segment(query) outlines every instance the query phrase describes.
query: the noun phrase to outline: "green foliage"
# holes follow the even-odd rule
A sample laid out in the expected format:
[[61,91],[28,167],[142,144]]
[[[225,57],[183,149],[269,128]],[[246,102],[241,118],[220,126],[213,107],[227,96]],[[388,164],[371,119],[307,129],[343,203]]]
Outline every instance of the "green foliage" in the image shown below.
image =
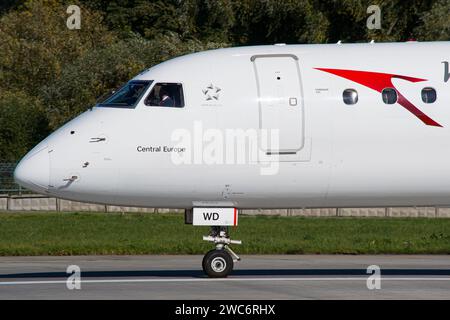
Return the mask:
[[229,31],[233,24],[234,20],[234,11],[237,1],[227,0],[158,0],[154,1],[138,0],[129,0],[125,1],[115,0],[110,1],[106,0],[89,0],[87,1],[81,1],[87,6],[105,13],[105,24],[112,30],[119,30],[123,32],[122,36],[126,36],[128,32],[132,31],[150,39],[171,33],[176,33],[183,39],[197,39],[202,41],[227,42]]
[[[24,100],[31,110],[39,110],[39,114],[46,117],[51,129],[55,129],[63,123],[94,104],[97,97],[117,87],[145,68],[178,55],[207,49],[237,45],[270,44],[278,42],[293,43],[326,43],[341,40],[345,42],[366,42],[372,39],[379,41],[403,41],[413,37],[419,40],[450,40],[450,2],[446,0],[385,1],[381,0],[240,0],[76,0],[5,0],[0,3],[0,97],[5,111],[12,94],[17,94],[18,103],[24,108]],[[2,144],[18,150],[9,152],[7,157],[18,157],[38,139],[20,138],[30,136],[29,128],[40,128],[41,118],[31,118],[38,122],[34,125],[19,126],[16,138],[4,133]],[[382,30],[367,30],[367,7],[372,4],[380,5],[382,13]],[[81,30],[69,30],[66,26],[68,4],[78,4],[81,8]],[[44,125],[42,132],[33,132],[33,136],[40,137],[48,132]],[[9,111],[17,104],[10,104]],[[11,140],[9,145],[6,137]]]
[[450,1],[446,0],[440,0],[435,2],[430,10],[421,15],[421,20],[423,24],[416,28],[417,35],[420,35],[420,39],[432,41],[433,40],[450,40]]
[[[436,0],[412,0],[408,1],[396,0],[389,1],[377,0],[345,0],[341,1],[331,0],[323,0],[321,1],[314,1],[318,10],[324,13],[329,24],[327,32],[328,36],[328,42],[334,42],[341,40],[344,42],[366,42],[371,40],[382,41],[405,41],[411,38],[417,38],[417,40],[424,40],[418,33],[414,32],[414,28],[424,22],[420,18],[425,16]],[[368,16],[367,9],[370,5],[378,5],[381,10],[381,30],[369,30],[366,26]],[[448,38],[450,33],[447,33]]]
[[323,43],[327,41],[327,31],[329,24],[325,16],[321,10],[317,10],[314,0],[293,0],[283,1],[269,0],[263,1],[245,0],[235,5],[236,23],[233,29],[234,41],[241,43],[256,44],[274,43],[278,42],[293,43]]
[[43,112],[39,107],[39,102],[34,98],[22,92],[7,91],[0,94],[0,159],[3,161],[9,161],[13,162],[20,158],[30,149],[39,142],[49,133],[47,121]]
[[71,31],[66,26],[66,8],[56,1],[28,1],[21,10],[12,11],[0,18],[0,53],[0,80],[3,88],[23,90],[32,95],[37,96],[41,86],[59,76],[66,62],[71,61],[83,55],[97,47],[109,45],[112,41],[113,37],[101,23],[101,16],[97,13],[86,10],[83,13],[83,31]]
[[431,0],[420,0],[400,1],[396,1],[389,1],[381,5],[382,11],[382,18],[383,20],[382,25],[383,29],[379,32],[373,31],[374,39],[381,41],[405,41],[412,38],[419,40],[423,40],[414,33],[414,26],[417,25],[421,22],[420,17],[431,8],[433,1]]
[[111,29],[120,30],[127,32],[133,31],[151,37],[165,33],[165,31],[174,31],[179,30],[180,26],[176,17],[176,5],[178,1],[169,0],[167,1],[146,1],[140,0],[118,1],[103,1],[86,1],[86,5],[93,6],[100,9],[106,13],[106,23]]

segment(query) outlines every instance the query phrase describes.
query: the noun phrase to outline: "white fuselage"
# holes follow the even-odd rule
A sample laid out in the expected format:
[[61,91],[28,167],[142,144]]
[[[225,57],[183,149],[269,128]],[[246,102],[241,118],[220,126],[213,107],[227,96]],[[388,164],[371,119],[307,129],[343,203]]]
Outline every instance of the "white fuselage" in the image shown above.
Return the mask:
[[[53,133],[26,155],[14,173],[18,182],[35,191],[67,199],[119,205],[182,208],[201,206],[216,206],[244,208],[275,208],[434,205],[450,205],[450,81],[446,80],[447,65],[450,58],[450,42],[412,43],[261,46],[223,49],[192,54],[167,61],[136,76],[133,80],[153,80],[134,108],[97,106],[75,118]],[[184,108],[147,106],[144,101],[157,83],[177,83],[183,87]],[[243,161],[233,161],[230,156],[231,135],[244,132],[257,146],[257,156]],[[397,89],[398,103],[384,104],[381,91],[385,86]],[[433,88],[438,95],[435,103],[423,103],[421,92],[425,88]],[[351,88],[358,93],[358,103],[351,105],[343,103],[343,92]],[[276,141],[268,146],[264,136],[266,132],[275,133]],[[243,144],[235,143],[235,154],[245,153]]]

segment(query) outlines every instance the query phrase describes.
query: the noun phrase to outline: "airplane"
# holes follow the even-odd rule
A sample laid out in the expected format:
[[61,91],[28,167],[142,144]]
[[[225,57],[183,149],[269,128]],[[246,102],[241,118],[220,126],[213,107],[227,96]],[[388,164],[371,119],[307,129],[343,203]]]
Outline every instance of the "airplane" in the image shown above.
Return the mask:
[[63,125],[35,147],[20,162],[14,172],[17,183],[38,193],[70,200],[125,206],[184,208],[186,223],[211,226],[211,232],[203,239],[213,242],[216,247],[204,256],[202,266],[208,277],[227,277],[240,257],[230,247],[241,242],[230,238],[229,227],[238,224],[239,210],[247,209],[384,206],[450,206],[450,115],[449,64],[450,42],[409,42],[402,43],[382,43],[295,45],[280,44],[219,49],[190,54],[166,61],[140,73],[107,98]]

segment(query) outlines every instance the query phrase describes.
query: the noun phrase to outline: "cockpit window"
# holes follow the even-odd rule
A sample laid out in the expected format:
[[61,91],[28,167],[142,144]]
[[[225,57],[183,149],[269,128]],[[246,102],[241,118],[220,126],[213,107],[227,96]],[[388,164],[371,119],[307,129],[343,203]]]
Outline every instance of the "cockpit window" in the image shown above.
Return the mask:
[[153,81],[139,80],[135,80],[129,82],[116,91],[102,102],[99,103],[99,106],[104,107],[131,108],[134,108],[152,82]]
[[171,107],[180,108],[184,107],[184,103],[183,90],[182,85],[178,83],[157,83],[153,88],[150,94],[146,98],[144,102],[146,106],[150,106]]

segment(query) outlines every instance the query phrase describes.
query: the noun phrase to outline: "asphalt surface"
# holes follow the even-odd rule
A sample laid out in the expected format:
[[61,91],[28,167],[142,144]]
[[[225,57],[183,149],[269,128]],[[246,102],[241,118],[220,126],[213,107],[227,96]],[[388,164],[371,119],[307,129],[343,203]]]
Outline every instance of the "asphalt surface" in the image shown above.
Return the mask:
[[[375,256],[339,255],[256,255],[242,257],[243,261],[236,263],[234,273],[226,279],[207,279],[200,268],[202,256],[86,256],[64,257],[0,257],[0,299],[445,299],[450,300],[450,256],[422,255],[379,255]],[[81,289],[68,289],[66,282],[69,276],[66,272],[69,265],[78,265],[81,271]],[[381,267],[381,288],[369,290],[367,284],[369,275],[366,270],[371,264]],[[376,285],[377,281],[370,280],[369,284]]]

